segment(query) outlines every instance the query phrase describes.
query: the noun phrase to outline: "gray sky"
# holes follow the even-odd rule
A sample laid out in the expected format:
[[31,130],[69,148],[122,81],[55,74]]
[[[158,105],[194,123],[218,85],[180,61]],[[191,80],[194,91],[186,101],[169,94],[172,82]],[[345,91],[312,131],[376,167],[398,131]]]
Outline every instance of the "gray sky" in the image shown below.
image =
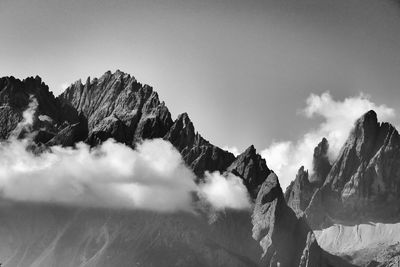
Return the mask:
[[334,99],[339,101],[362,92],[371,95],[371,101],[379,105],[384,104],[398,111],[400,100],[400,6],[395,1],[357,0],[270,0],[194,1],[172,0],[114,1],[0,0],[0,76],[11,75],[20,78],[39,74],[57,95],[62,91],[62,86],[81,78],[100,76],[106,71],[119,69],[133,75],[141,82],[151,84],[167,104],[174,117],[183,112],[188,112],[195,124],[196,129],[205,137],[217,145],[236,146],[241,150],[254,143],[260,151],[269,146],[272,141],[294,140],[320,123],[321,119],[310,119],[298,113],[306,106],[306,99],[312,93],[319,94],[329,90]]

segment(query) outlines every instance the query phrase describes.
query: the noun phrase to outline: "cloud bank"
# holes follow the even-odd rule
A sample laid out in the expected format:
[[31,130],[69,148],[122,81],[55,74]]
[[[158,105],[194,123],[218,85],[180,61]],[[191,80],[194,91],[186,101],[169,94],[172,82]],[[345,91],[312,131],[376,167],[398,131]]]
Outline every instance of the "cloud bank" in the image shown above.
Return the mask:
[[168,142],[160,140],[145,141],[135,150],[111,140],[106,141],[99,147],[92,149],[86,144],[80,143],[74,148],[65,148],[54,146],[47,151],[37,155],[27,150],[29,140],[3,142],[0,147],[0,186],[3,197],[23,201],[47,202],[98,207],[129,208],[138,208],[159,211],[190,210],[191,206],[191,192],[196,190],[193,173],[182,164],[180,156]]
[[366,112],[372,109],[377,112],[379,120],[387,121],[394,118],[395,110],[384,105],[378,105],[372,101],[367,95],[361,93],[360,95],[346,98],[342,101],[334,100],[328,91],[320,95],[312,94],[306,99],[306,106],[300,113],[310,120],[319,117],[323,119],[319,125],[295,141],[286,141],[274,142],[267,148],[260,153],[267,160],[268,166],[272,168],[278,175],[282,186],[284,190],[295,177],[300,166],[303,166],[311,172],[312,170],[312,162],[313,150],[323,137],[327,137],[329,144],[329,156],[331,160],[335,159],[348,136],[356,120]]
[[211,173],[206,173],[205,179],[204,183],[201,183],[199,187],[203,197],[212,205],[215,209],[220,210],[227,208],[236,209],[247,209],[251,207],[250,201],[246,187],[243,184],[242,179],[230,173],[225,176],[221,176],[218,171]]
[[57,203],[67,205],[97,207],[137,209],[143,209],[161,212],[188,211],[193,211],[194,205],[193,194],[198,194],[203,201],[207,201],[217,210],[228,208],[237,209],[242,209],[250,207],[247,191],[241,179],[231,174],[222,175],[218,172],[206,173],[204,183],[198,186],[195,182],[195,175],[184,163],[180,153],[168,142],[161,139],[145,140],[134,149],[110,139],[98,147],[92,148],[86,144],[80,142],[73,148],[67,148],[59,146],[53,146],[41,153],[33,153],[29,148],[32,144],[31,139],[16,139],[21,131],[29,132],[36,112],[37,102],[33,99],[27,110],[23,114],[23,118],[16,128],[15,134],[8,140],[0,143],[0,197],[20,201]]

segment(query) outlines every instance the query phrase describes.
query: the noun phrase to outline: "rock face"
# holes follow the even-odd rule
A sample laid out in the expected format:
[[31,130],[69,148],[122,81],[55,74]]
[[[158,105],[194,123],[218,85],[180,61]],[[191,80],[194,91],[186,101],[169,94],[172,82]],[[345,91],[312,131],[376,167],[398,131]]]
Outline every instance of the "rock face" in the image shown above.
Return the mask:
[[332,167],[329,161],[328,154],[329,144],[327,139],[325,138],[324,137],[314,150],[313,159],[313,173],[310,178],[310,183],[314,184],[321,185],[323,184],[328,174]]
[[[347,266],[342,261],[324,252],[318,245],[312,232],[300,213],[296,214],[287,206],[277,178],[252,145],[237,157],[211,144],[196,131],[188,115],[184,112],[173,122],[169,110],[150,86],[138,83],[135,78],[120,71],[106,72],[101,78],[89,79],[84,83],[77,81],[58,97],[54,97],[39,77],[20,80],[10,77],[0,78],[0,139],[6,139],[13,135],[18,124],[24,119],[22,115],[34,98],[37,104],[32,110],[32,140],[44,148],[54,145],[73,146],[80,140],[94,146],[110,138],[132,147],[143,139],[162,138],[172,143],[181,154],[185,162],[201,180],[206,171],[230,172],[241,178],[255,204],[252,217],[248,211],[235,212],[228,211],[212,223],[207,222],[207,218],[184,214],[173,216],[143,212],[118,212],[107,210],[85,210],[84,214],[80,210],[40,205],[33,207],[26,203],[2,203],[0,211],[7,220],[7,224],[0,224],[0,240],[15,240],[0,246],[0,257],[8,259],[8,266],[109,266],[126,266],[135,262],[138,266],[301,266]],[[309,179],[306,170],[300,169],[296,184],[292,186],[290,197],[293,209],[298,202],[298,209],[302,210],[309,201],[309,194],[303,194],[303,188],[310,187],[314,191],[314,186],[323,183],[328,166],[326,162],[327,142],[323,140],[314,153],[315,173],[321,174]],[[41,246],[30,247],[26,244],[37,244]],[[18,137],[25,137],[23,131]]]
[[308,223],[318,234],[318,239],[323,247],[332,253],[344,255],[354,263],[363,264],[370,262],[369,266],[389,266],[398,260],[397,256],[399,249],[395,244],[400,241],[400,236],[393,230],[400,220],[400,137],[396,129],[388,123],[379,123],[375,111],[369,111],[356,121],[354,127],[336,159],[331,167],[327,156],[328,152],[328,141],[324,140],[314,149],[313,168],[313,173],[310,177],[301,167],[297,176],[288,189],[285,195],[288,205],[296,212],[297,216],[305,216]]
[[106,72],[101,78],[90,80],[89,77],[84,85],[80,80],[68,87],[64,93],[60,95],[59,100],[67,106],[70,105],[80,113],[87,119],[88,137],[88,142],[94,145],[111,138],[130,145],[139,140],[149,138],[160,138],[164,136],[172,125],[172,121],[171,116],[164,102],[160,102],[158,95],[150,86],[138,83],[134,77],[119,71],[114,73]]
[[202,176],[205,171],[218,171],[222,172],[226,170],[229,165],[235,160],[235,156],[231,153],[223,150],[211,144],[195,131],[193,124],[186,113],[182,113],[175,121],[170,129],[163,138],[169,141],[179,150],[182,155],[184,160],[191,168],[197,176]]
[[279,267],[312,266],[348,266],[345,262],[324,252],[318,245],[312,231],[302,217],[298,218],[291,208],[287,207],[277,176],[272,172],[262,185],[257,197],[253,215],[253,235],[254,239],[258,240],[263,250],[262,261],[264,266],[281,266]]
[[267,166],[266,161],[260,155],[256,153],[256,150],[252,144],[250,147],[246,149],[243,153],[239,155],[233,163],[229,166],[227,170],[231,172],[237,176],[241,177],[250,194],[254,198],[256,198],[262,184],[266,179],[271,172],[271,171]]
[[309,175],[308,171],[305,171],[303,165],[299,170],[294,181],[290,184],[285,193],[285,199],[289,207],[300,217],[303,213],[303,212],[307,207],[317,187],[309,181]]
[[400,202],[400,138],[396,129],[388,123],[378,123],[375,111],[369,111],[356,121],[355,126],[332,167],[323,185],[316,191],[306,212],[308,220],[314,228],[324,227],[336,222],[357,223],[370,221],[379,222],[399,220]]
[[79,122],[78,114],[72,110],[67,118],[63,116],[62,110],[59,102],[49,90],[48,86],[43,83],[40,77],[36,76],[35,78],[31,77],[21,81],[12,77],[6,77],[0,78],[0,139],[6,139],[10,137],[19,122],[23,119],[22,114],[27,108],[32,101],[31,96],[34,96],[35,114],[32,123],[32,130],[34,135],[38,135],[38,141],[46,141],[53,136],[64,127],[63,123],[68,124],[72,122]]
[[[163,138],[171,142],[181,153],[187,165],[191,167],[197,176],[201,177],[205,171],[217,171],[224,172],[235,159],[233,154],[211,144],[196,132],[192,123],[186,113],[181,115],[173,122],[169,111],[164,102],[159,101],[158,95],[150,86],[141,84],[133,77],[120,71],[114,73],[106,72],[102,77],[93,79],[87,78],[85,85],[79,80],[66,89],[57,99],[50,93],[48,88],[39,77],[31,78],[21,81],[12,77],[1,78],[0,83],[0,116],[0,139],[7,139],[16,126],[22,119],[22,113],[27,107],[31,96],[39,102],[34,119],[35,141],[47,145],[56,145],[71,146],[80,141],[84,141],[93,146],[101,143],[109,138],[113,138],[117,141],[132,146],[137,142],[144,139]],[[40,120],[41,115],[46,117],[45,121]]]
[[289,207],[293,209],[298,216],[301,216],[306,208],[307,208],[315,192],[324,182],[331,168],[328,157],[328,151],[329,145],[327,139],[324,137],[314,150],[313,159],[313,172],[310,177],[309,174],[302,166],[299,170],[294,181],[290,184],[285,193],[285,199]]
[[[114,73],[106,72],[102,77],[91,80],[89,77],[84,84],[79,80],[66,89],[57,99],[51,98],[46,101],[39,101],[39,107],[44,103],[50,102],[53,113],[44,113],[60,123],[66,121],[63,125],[52,131],[50,135],[42,133],[36,140],[43,143],[50,142],[46,145],[58,145],[71,146],[79,141],[84,141],[93,146],[101,143],[109,138],[113,138],[117,141],[132,146],[137,142],[144,139],[163,138],[171,142],[181,153],[187,165],[191,167],[197,176],[201,177],[205,171],[218,171],[223,172],[235,159],[234,155],[211,144],[195,131],[192,123],[187,114],[180,115],[174,123],[170,113],[164,102],[160,101],[157,93],[150,86],[140,84],[134,77],[120,71]],[[4,138],[8,138],[7,134],[21,119],[21,114],[28,104],[29,94],[39,98],[43,90],[48,93],[48,87],[40,83],[29,86],[35,89],[26,90],[24,86],[19,86],[24,93],[25,100],[19,107],[12,124],[4,130]],[[24,85],[24,81],[18,83]]]

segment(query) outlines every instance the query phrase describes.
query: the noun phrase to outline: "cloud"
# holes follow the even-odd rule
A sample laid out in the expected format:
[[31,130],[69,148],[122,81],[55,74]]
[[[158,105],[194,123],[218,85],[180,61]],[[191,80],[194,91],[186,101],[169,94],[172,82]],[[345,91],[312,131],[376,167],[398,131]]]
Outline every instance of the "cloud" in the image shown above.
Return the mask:
[[31,127],[33,124],[35,114],[38,106],[38,102],[37,99],[32,96],[30,96],[30,101],[26,110],[23,112],[22,116],[22,120],[18,123],[16,127],[11,134],[11,138],[14,138],[18,136],[22,131],[26,131],[27,132],[31,131]]
[[236,209],[247,209],[251,207],[251,206],[247,190],[243,183],[242,179],[230,173],[223,176],[218,172],[211,173],[206,173],[205,178],[205,182],[200,184],[199,186],[201,194],[213,207],[219,210],[227,208]]
[[[22,140],[13,135],[9,140],[0,143],[0,195],[5,198],[19,201],[56,203],[67,205],[97,207],[137,209],[143,209],[161,212],[188,211],[193,212],[194,202],[193,194],[197,194],[212,205],[218,210],[226,208],[241,209],[249,206],[247,190],[239,178],[231,174],[222,175],[218,173],[206,174],[204,183],[199,186],[195,182],[195,175],[185,164],[180,154],[171,143],[161,139],[155,139],[143,141],[134,149],[110,139],[93,149],[85,143],[79,143],[74,147],[67,148],[59,146],[53,146],[40,153],[32,153],[32,141],[28,138]],[[19,130],[28,130],[34,119],[38,102],[33,98],[28,108],[23,114],[23,119],[18,125]]]
[[6,198],[22,201],[51,202],[74,205],[125,208],[135,208],[161,211],[190,210],[192,202],[191,192],[197,190],[194,180],[194,175],[183,163],[179,154],[170,143],[158,139],[149,141],[145,141],[135,150],[111,140],[104,142],[101,146],[91,149],[88,145],[81,143],[77,144],[76,148],[65,148],[54,146],[47,151],[37,155],[27,150],[30,141],[25,140],[2,143],[0,147],[0,187],[2,195]]
[[271,146],[262,151],[261,154],[267,160],[268,164],[278,175],[283,188],[286,188],[295,177],[300,166],[303,166],[311,172],[312,170],[312,157],[315,146],[320,142],[323,137],[327,138],[329,142],[329,156],[332,161],[336,158],[340,150],[348,136],[356,120],[366,112],[372,109],[377,112],[379,120],[387,121],[394,118],[395,110],[384,105],[378,105],[372,101],[367,95],[361,93],[357,96],[345,98],[343,101],[334,100],[328,91],[320,95],[312,94],[306,100],[306,106],[301,112],[307,119],[313,119],[320,116],[323,120],[316,128],[311,130],[296,141],[284,141],[271,143]]

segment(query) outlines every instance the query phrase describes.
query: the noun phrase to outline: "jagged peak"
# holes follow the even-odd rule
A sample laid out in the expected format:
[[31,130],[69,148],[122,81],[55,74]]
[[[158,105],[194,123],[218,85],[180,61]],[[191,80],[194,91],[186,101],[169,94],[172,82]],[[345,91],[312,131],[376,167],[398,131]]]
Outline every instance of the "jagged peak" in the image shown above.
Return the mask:
[[397,137],[398,133],[394,126],[389,123],[385,122],[378,122],[377,114],[374,110],[370,110],[357,119],[351,132],[346,142],[342,148],[340,155],[342,155],[343,149],[350,148],[355,146],[358,157],[367,158],[371,157],[375,153],[377,149],[384,144],[385,139],[393,135]]
[[355,124],[355,128],[358,129],[360,128],[365,129],[372,127],[376,127],[375,128],[379,126],[377,117],[377,113],[373,110],[369,110],[369,111],[363,114],[360,118],[356,120]]
[[314,155],[318,154],[318,152],[323,152],[325,154],[327,151],[329,147],[329,143],[327,139],[325,138],[327,137],[323,137],[314,150]]
[[309,176],[309,172],[307,168],[306,170],[304,166],[301,166],[298,170],[297,175],[296,173],[296,177],[294,181],[294,182],[298,181],[301,184],[306,184],[310,183]]
[[177,121],[182,121],[184,126],[191,124],[192,124],[192,122],[189,116],[186,112],[179,114],[176,120]]
[[246,158],[251,158],[258,162],[262,163],[268,170],[268,167],[264,158],[262,158],[260,154],[258,154],[256,149],[254,145],[252,144],[243,152],[237,156],[237,159]]
[[[237,154],[237,159],[246,157],[250,157],[253,158],[257,156],[258,155],[256,149],[253,144],[251,145],[244,150],[243,152],[238,155]],[[262,157],[259,154],[260,158]]]
[[257,155],[256,150],[253,144],[249,146],[242,154],[251,154],[256,155],[256,153]]
[[361,117],[361,118],[372,119],[377,120],[377,113],[373,110],[369,110],[368,112],[364,113]]
[[312,169],[313,171],[311,176],[309,179],[310,182],[313,183],[315,182],[321,184],[324,182],[331,168],[332,167],[328,156],[329,144],[328,140],[324,137],[322,139],[314,149],[313,159],[312,164]]
[[308,175],[308,169],[307,171],[303,165],[299,168],[298,173],[298,174],[301,173],[307,173]]
[[240,177],[244,180],[244,183],[248,190],[252,198],[256,197],[261,185],[267,178],[271,171],[268,167],[264,158],[261,157],[257,152],[254,145],[250,145],[244,152],[237,156],[234,162],[229,166],[227,170]]
[[83,84],[82,85],[82,80],[80,79],[76,80],[72,85],[77,86],[82,86]]
[[284,199],[283,192],[277,175],[273,172],[271,172],[266,178],[261,187],[259,194],[261,194],[262,195],[261,204],[264,204],[272,201],[277,198],[282,199]]
[[[114,72],[113,72],[110,70],[107,71],[99,77],[100,78],[94,77],[92,80],[90,76],[89,75],[86,79],[86,83],[87,85],[91,85],[95,83],[99,83],[104,82],[113,78],[116,79],[123,79],[132,80],[136,82],[138,82],[137,81],[134,76],[132,76],[129,74],[118,69]],[[80,79],[75,82],[79,82],[82,83],[82,80]]]
[[53,93],[49,90],[49,86],[44,82],[43,82],[41,77],[38,75],[34,76],[36,77],[30,76],[23,79],[22,80],[13,76],[9,76],[1,77],[0,79],[0,83],[17,84],[24,84],[24,86],[27,86],[33,88],[32,85],[34,85],[34,88],[38,90],[39,91],[43,91],[47,94],[49,94],[53,97],[54,97]]

